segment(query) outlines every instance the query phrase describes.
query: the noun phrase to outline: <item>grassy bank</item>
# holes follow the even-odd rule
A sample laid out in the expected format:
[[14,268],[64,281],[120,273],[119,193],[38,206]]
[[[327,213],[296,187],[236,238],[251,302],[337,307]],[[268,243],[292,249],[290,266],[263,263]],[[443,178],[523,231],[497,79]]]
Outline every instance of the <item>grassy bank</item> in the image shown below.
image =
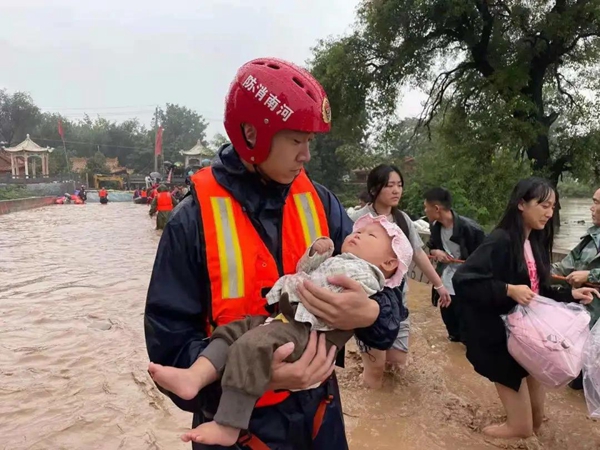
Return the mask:
[[0,200],[11,200],[23,198],[34,197],[38,196],[28,190],[23,186],[0,186]]

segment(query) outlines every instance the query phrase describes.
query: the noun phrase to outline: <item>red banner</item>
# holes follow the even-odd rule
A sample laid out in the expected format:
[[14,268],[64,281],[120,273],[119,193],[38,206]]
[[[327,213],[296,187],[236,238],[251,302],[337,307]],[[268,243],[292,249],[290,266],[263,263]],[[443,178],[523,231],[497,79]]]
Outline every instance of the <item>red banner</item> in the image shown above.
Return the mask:
[[62,126],[62,122],[60,119],[58,122],[58,132],[61,137],[61,138],[64,142],[64,131]]
[[162,153],[162,146],[163,126],[159,127],[156,134],[155,147],[155,156],[163,154]]

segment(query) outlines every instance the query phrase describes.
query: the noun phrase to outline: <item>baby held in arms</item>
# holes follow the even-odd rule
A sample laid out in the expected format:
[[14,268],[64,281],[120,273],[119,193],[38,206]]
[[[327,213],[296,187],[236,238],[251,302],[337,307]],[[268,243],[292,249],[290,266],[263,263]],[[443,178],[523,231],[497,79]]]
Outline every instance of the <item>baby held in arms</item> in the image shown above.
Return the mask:
[[275,349],[291,341],[295,344],[294,351],[287,361],[293,362],[300,358],[307,344],[312,329],[325,334],[328,349],[334,346],[339,350],[353,336],[353,330],[334,330],[312,314],[303,306],[297,292],[298,285],[306,280],[339,293],[342,288],[328,283],[328,276],[345,275],[359,283],[369,297],[387,286],[396,287],[402,283],[413,255],[413,250],[407,238],[397,225],[388,221],[384,216],[374,217],[367,215],[357,221],[352,232],[343,243],[340,255],[333,257],[334,245],[330,238],[318,238],[298,262],[297,273],[281,277],[266,296],[269,304],[279,303],[279,314],[272,317],[250,316],[216,328],[209,344],[195,363],[188,370],[150,363],[149,372],[158,385],[184,399],[193,399],[201,389],[221,378],[222,394],[214,421],[202,424],[183,435],[181,439],[210,445],[233,446],[237,441],[241,431],[247,429],[256,403],[265,392],[270,381],[272,357]]

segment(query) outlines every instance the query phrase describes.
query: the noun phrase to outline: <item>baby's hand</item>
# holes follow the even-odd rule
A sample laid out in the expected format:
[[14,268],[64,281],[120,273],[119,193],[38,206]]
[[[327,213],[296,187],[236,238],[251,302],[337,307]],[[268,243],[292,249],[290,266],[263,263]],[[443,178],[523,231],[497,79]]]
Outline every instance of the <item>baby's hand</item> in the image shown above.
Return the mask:
[[311,256],[315,253],[320,254],[320,255],[325,254],[334,248],[334,242],[329,238],[324,237],[317,240],[312,246],[311,251]]

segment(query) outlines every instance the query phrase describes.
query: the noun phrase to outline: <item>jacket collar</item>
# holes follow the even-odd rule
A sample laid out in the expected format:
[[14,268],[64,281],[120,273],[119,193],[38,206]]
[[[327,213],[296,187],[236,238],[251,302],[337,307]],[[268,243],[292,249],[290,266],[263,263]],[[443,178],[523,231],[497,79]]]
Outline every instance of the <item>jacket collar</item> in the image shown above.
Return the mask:
[[259,174],[249,171],[242,162],[237,153],[231,144],[225,144],[219,150],[212,167],[215,178],[219,184],[229,191],[236,200],[251,214],[258,213],[263,210],[277,210],[283,207],[290,189],[290,185],[282,185],[278,183],[263,180]]
[[[458,243],[459,242],[462,225],[462,221],[461,216],[457,214],[452,208],[451,211],[453,218],[453,231],[452,235],[450,239],[454,242]],[[434,224],[438,233],[441,233],[442,224],[438,221],[434,222]]]
[[600,227],[596,226],[592,226],[587,230],[586,235],[585,235],[581,238],[584,239],[588,236],[593,240],[596,246],[596,248],[600,249]]

